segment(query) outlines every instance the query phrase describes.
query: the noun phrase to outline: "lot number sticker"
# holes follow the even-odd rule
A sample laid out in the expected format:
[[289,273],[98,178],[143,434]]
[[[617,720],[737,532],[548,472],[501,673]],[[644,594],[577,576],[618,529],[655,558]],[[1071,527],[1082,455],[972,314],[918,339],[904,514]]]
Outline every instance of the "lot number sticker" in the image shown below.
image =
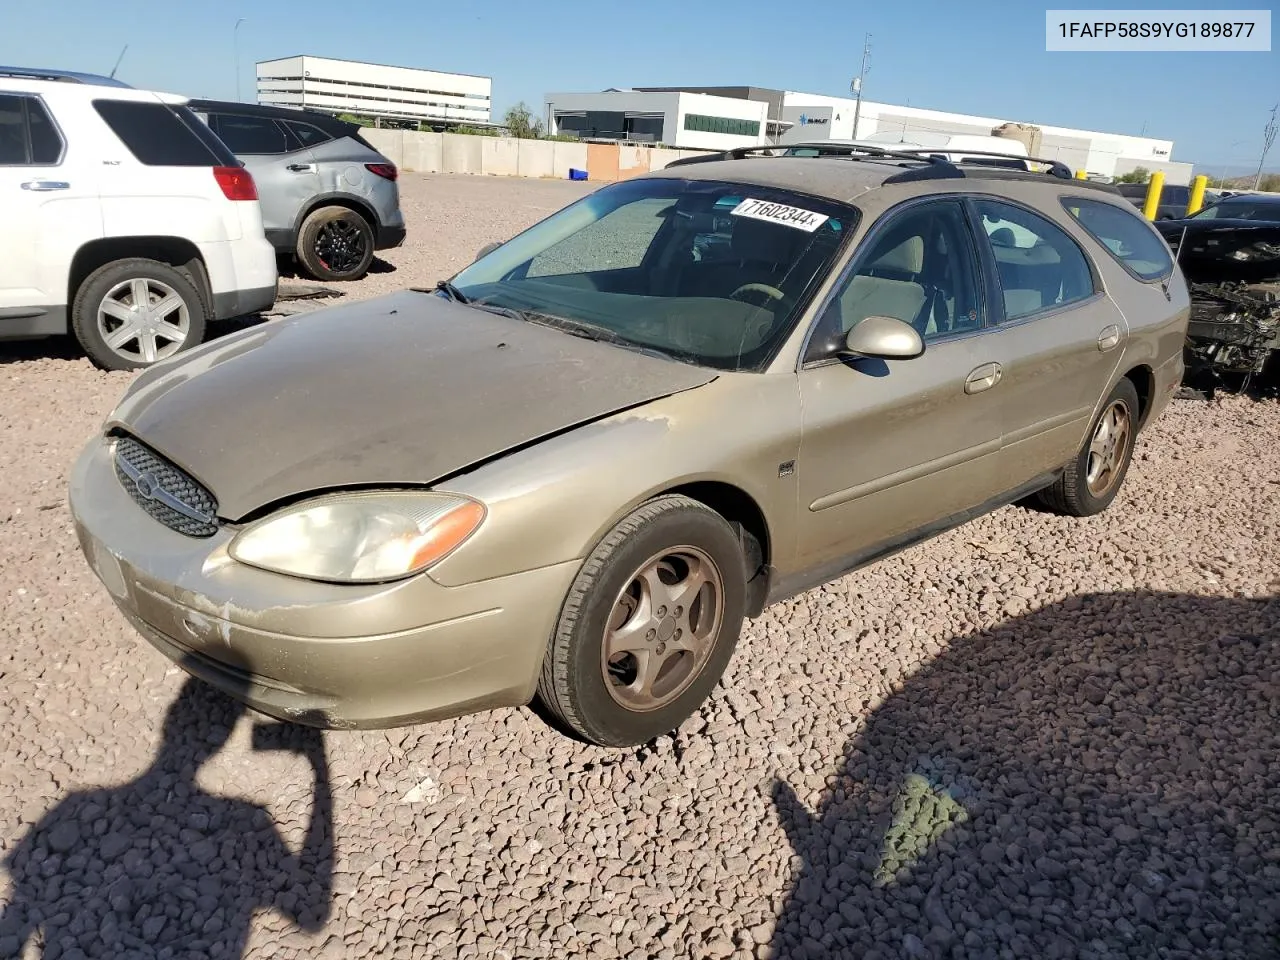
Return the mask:
[[811,233],[828,220],[828,216],[800,208],[753,198],[746,198],[731,211],[731,215],[747,217],[788,226]]

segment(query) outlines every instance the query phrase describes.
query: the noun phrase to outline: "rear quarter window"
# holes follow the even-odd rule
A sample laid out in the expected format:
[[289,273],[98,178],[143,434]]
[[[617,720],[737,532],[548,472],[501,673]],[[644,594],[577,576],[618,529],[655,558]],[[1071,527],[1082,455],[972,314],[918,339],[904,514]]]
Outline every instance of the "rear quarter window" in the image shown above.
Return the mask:
[[222,141],[187,107],[177,107],[159,102],[101,99],[93,101],[94,109],[139,162],[148,166],[240,166],[239,162]]
[[1069,214],[1118,262],[1130,273],[1139,279],[1150,282],[1165,279],[1173,270],[1173,260],[1160,237],[1136,214],[1116,205],[1081,197],[1064,197],[1061,202]]
[[293,121],[282,121],[290,131],[304,147],[312,147],[332,140],[334,137],[320,128],[308,123]]

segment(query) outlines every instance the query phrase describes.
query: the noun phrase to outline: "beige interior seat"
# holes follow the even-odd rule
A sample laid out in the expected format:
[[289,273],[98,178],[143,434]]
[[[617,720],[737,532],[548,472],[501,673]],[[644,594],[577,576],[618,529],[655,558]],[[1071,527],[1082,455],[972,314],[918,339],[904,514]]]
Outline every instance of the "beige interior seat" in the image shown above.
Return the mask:
[[845,334],[857,323],[869,316],[889,316],[917,326],[920,313],[928,298],[925,288],[914,279],[901,279],[880,274],[890,273],[914,278],[923,270],[924,242],[921,236],[911,236],[879,257],[865,268],[872,273],[855,275],[840,299],[841,334]]

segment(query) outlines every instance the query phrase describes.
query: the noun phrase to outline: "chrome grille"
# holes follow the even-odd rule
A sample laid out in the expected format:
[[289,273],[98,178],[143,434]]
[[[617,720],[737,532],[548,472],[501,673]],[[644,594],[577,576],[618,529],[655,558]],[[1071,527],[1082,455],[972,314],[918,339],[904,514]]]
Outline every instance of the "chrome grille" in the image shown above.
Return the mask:
[[209,537],[217,531],[217,504],[212,494],[186,473],[133,438],[125,436],[117,439],[114,456],[115,471],[120,483],[138,505],[153,518],[175,531],[191,537]]

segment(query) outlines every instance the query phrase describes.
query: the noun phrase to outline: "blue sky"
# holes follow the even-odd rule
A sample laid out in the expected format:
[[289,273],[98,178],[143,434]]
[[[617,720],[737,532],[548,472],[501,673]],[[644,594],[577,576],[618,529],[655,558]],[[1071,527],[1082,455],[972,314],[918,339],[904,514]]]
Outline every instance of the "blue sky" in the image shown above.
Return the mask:
[[[1268,111],[1280,98],[1280,44],[1268,53],[1046,53],[1043,11],[1074,5],[976,0],[882,3],[818,0],[785,4],[763,0],[649,0],[641,4],[530,3],[525,0],[354,3],[350,0],[309,0],[305,3],[238,0],[207,5],[153,0],[9,0],[0,37],[0,63],[61,67],[106,73],[125,43],[130,44],[118,75],[131,84],[192,95],[230,98],[235,95],[233,27],[238,16],[242,94],[253,100],[253,61],[301,53],[490,75],[497,114],[521,98],[540,112],[543,93],[635,85],[744,84],[843,95],[858,67],[864,33],[872,33],[872,61],[865,88],[866,98],[921,107],[1120,133],[1141,134],[1175,140],[1174,159],[1208,165],[1212,173],[1223,165],[1255,167]],[[1202,3],[1195,9],[1265,7],[1261,2]],[[1164,9],[1175,4],[1130,2],[1122,7]],[[1279,143],[1268,157],[1267,168],[1280,168]]]

